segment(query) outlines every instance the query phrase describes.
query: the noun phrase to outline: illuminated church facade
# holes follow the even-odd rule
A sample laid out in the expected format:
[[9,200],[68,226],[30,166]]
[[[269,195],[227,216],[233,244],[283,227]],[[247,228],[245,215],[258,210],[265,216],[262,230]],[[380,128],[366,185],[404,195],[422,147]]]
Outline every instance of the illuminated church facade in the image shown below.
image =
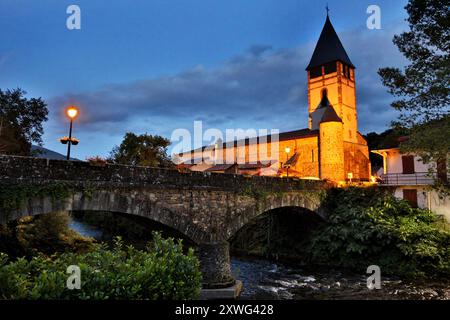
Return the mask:
[[[370,179],[370,163],[367,142],[358,130],[358,124],[355,73],[355,67],[346,52],[328,16],[309,64],[306,69],[308,80],[308,128],[289,132],[279,133],[275,149],[270,137],[232,141],[227,143],[221,142],[178,155],[178,167],[183,170],[274,176],[285,176],[312,179],[324,179],[336,182],[355,181],[366,181]],[[224,154],[232,151],[234,161],[224,161],[230,157]]]

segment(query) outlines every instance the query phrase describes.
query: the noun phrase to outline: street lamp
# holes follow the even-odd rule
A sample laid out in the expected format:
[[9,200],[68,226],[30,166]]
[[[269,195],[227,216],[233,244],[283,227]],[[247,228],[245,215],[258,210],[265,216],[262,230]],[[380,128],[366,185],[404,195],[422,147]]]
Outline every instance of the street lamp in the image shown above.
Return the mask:
[[77,145],[79,142],[79,140],[72,138],[72,134],[73,120],[77,117],[79,112],[78,108],[74,106],[71,106],[66,109],[66,114],[70,121],[69,133],[69,137],[64,137],[59,140],[63,144],[67,144],[68,146],[67,151],[67,155],[66,159],[70,161],[70,157],[71,145]]
[[348,172],[347,177],[349,181],[350,184],[352,184],[353,174],[352,172]]
[[286,158],[287,160],[285,166],[286,166],[287,174],[287,179],[289,176],[289,167],[288,160],[289,154],[291,150],[289,147],[286,147],[285,150],[286,154]]

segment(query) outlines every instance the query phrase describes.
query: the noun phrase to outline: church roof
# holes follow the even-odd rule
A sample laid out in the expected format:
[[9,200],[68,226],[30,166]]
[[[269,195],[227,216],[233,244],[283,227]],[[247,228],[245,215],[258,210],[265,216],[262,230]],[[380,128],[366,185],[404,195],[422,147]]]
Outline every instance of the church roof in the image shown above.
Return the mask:
[[238,165],[234,163],[232,164],[221,164],[215,165],[205,170],[205,171],[210,172],[225,171],[232,168],[232,167]]
[[268,163],[263,163],[258,161],[257,163],[251,164],[253,163],[238,164],[238,168],[241,170],[248,170],[264,168],[270,167],[273,163],[272,161],[266,162]]
[[325,88],[322,92],[322,97],[321,101],[318,106],[318,109],[324,109],[323,115],[322,115],[320,123],[327,122],[342,122],[342,119],[338,116],[328,98],[327,91]]
[[296,153],[283,164],[283,168],[289,168],[296,165],[300,156],[300,154],[296,152]]
[[336,113],[332,105],[329,105],[325,107],[325,110],[322,116],[320,123],[329,122],[342,122],[342,120]]
[[[285,141],[303,138],[313,137],[318,135],[318,130],[311,130],[308,128],[297,130],[294,131],[284,132],[279,133],[278,137],[278,141]],[[249,139],[249,138],[231,141],[232,142],[224,142],[221,147],[224,149],[231,147],[236,147],[239,145],[248,145],[252,144],[256,142],[256,140],[270,143],[272,139],[271,134],[266,136],[260,136],[256,138]],[[203,147],[179,154],[181,157],[184,154],[192,153],[203,151],[207,148],[211,148],[213,146],[203,146]]]
[[348,65],[353,68],[355,68],[347,54],[332,24],[330,20],[328,14],[326,20],[326,21],[321,33],[310,62],[306,70],[310,70],[311,68],[323,65],[329,62],[336,61],[338,60]]

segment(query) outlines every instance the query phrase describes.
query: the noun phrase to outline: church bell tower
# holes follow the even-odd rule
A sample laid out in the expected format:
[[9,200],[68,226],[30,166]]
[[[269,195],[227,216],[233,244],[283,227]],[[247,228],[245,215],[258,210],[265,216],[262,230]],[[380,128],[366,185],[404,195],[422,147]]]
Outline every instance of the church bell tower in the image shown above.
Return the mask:
[[344,142],[358,143],[358,131],[356,101],[355,80],[355,67],[348,56],[327,14],[326,21],[316,46],[310,62],[306,70],[308,74],[309,128],[312,130],[318,130],[323,116],[327,106],[331,105],[337,115],[342,121],[343,126],[342,133]]

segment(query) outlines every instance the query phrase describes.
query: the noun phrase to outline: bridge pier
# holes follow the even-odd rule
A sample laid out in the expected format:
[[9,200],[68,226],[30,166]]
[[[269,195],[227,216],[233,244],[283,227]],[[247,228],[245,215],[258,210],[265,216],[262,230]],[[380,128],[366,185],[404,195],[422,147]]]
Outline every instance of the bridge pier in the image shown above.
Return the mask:
[[200,244],[198,248],[198,254],[203,278],[202,285],[204,289],[220,289],[230,287],[234,285],[236,281],[232,275],[231,270],[229,250],[229,243],[226,241],[222,241],[224,242]]

